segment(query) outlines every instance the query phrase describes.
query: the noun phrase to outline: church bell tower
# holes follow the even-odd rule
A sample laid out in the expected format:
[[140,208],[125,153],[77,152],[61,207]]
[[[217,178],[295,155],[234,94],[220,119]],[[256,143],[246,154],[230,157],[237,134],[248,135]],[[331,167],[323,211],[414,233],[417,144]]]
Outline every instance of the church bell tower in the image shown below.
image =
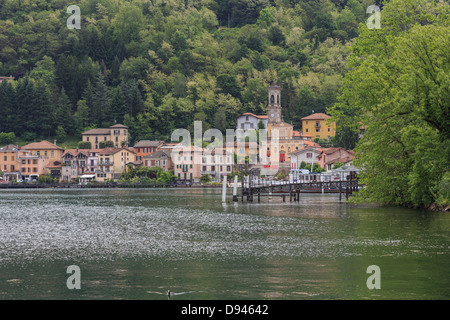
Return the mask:
[[281,93],[281,87],[274,82],[268,87],[268,123],[274,124],[282,122],[281,121],[281,99],[280,101]]

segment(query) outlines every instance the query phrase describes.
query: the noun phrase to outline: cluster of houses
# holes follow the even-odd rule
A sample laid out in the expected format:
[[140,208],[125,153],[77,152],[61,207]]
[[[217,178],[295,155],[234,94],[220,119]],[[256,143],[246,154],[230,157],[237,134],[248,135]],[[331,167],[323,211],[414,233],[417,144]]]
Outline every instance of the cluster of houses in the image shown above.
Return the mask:
[[[108,128],[95,128],[82,133],[82,141],[90,147],[85,149],[64,149],[48,141],[34,142],[23,146],[11,145],[0,147],[0,181],[34,181],[41,175],[48,175],[60,181],[77,181],[86,182],[94,180],[101,182],[116,180],[132,166],[159,167],[166,171],[172,170],[178,180],[196,180],[205,175],[209,175],[215,180],[232,172],[237,159],[255,158],[264,151],[269,158],[275,156],[277,161],[273,168],[286,171],[299,169],[303,161],[310,166],[316,163],[329,172],[337,162],[351,165],[355,152],[341,148],[324,148],[311,140],[316,138],[328,139],[335,135],[335,123],[329,122],[329,116],[322,113],[314,113],[302,119],[302,131],[295,131],[293,125],[283,121],[281,114],[281,87],[272,83],[268,89],[268,115],[259,115],[245,113],[237,117],[237,128],[244,132],[254,129],[267,129],[267,150],[260,150],[260,145],[253,141],[242,142],[212,151],[196,146],[185,147],[180,143],[144,140],[136,142],[132,147],[128,145],[128,127],[118,123]],[[275,128],[277,133],[277,144],[270,144]],[[253,161],[250,166],[258,167]],[[271,163],[263,165],[270,168]]]

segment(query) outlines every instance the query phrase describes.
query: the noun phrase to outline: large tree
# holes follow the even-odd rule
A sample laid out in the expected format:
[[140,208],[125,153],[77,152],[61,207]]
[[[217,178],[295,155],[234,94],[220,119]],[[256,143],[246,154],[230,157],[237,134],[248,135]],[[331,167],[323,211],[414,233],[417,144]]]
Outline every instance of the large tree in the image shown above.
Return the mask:
[[443,191],[439,186],[449,168],[450,150],[450,117],[449,113],[450,101],[450,42],[449,4],[443,2],[437,3],[424,0],[393,0],[384,6],[380,29],[368,29],[365,25],[360,25],[360,34],[354,46],[349,60],[350,68],[344,79],[344,84],[339,103],[329,110],[335,120],[343,127],[357,131],[361,125],[368,127],[356,148],[357,159],[355,163],[362,168],[361,180],[366,185],[358,194],[357,199],[393,204],[421,206],[427,206],[435,202]]

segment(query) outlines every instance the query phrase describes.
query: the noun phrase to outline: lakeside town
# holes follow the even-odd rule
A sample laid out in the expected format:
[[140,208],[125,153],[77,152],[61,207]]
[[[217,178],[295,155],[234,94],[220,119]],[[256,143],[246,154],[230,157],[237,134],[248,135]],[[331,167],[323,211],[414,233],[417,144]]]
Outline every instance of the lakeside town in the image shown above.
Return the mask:
[[[287,179],[299,174],[331,172],[341,167],[351,167],[356,171],[352,164],[355,155],[354,151],[339,147],[325,147],[316,142],[329,141],[335,134],[335,123],[329,121],[330,116],[323,113],[315,113],[302,118],[302,131],[295,130],[294,125],[284,122],[281,115],[281,87],[274,83],[268,86],[267,115],[257,115],[248,112],[236,117],[236,128],[245,134],[251,131],[266,129],[268,142],[277,130],[276,143],[267,144],[266,156],[272,160],[264,164],[257,160],[262,152],[262,144],[246,139],[218,149],[210,149],[195,146],[187,147],[180,142],[141,140],[129,145],[128,126],[116,124],[106,128],[94,128],[82,133],[82,138],[76,149],[65,149],[59,146],[57,141],[50,142],[45,140],[29,143],[23,146],[11,144],[0,147],[0,176],[2,185],[37,182],[100,183],[123,181],[135,178],[134,182],[151,181],[174,182],[192,184],[221,182],[222,176],[231,176],[236,173],[253,171],[264,176],[270,175],[278,179]],[[202,161],[192,161],[193,155]]]

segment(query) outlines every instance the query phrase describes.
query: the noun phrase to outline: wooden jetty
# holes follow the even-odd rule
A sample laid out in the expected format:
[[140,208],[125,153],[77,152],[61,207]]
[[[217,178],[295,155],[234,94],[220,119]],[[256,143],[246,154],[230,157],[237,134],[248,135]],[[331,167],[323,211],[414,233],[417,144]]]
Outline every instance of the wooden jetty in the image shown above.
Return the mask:
[[[261,198],[265,196],[270,198],[277,196],[282,197],[284,203],[288,197],[290,202],[299,201],[301,193],[332,193],[339,194],[339,200],[341,201],[344,194],[347,201],[351,195],[361,187],[355,173],[348,175],[346,180],[320,181],[298,182],[265,180],[255,179],[251,177],[246,181],[245,181],[243,176],[241,176],[241,202],[246,198],[247,202],[253,202],[256,198],[259,203]],[[233,201],[237,201],[237,195],[234,191],[233,196]]]

